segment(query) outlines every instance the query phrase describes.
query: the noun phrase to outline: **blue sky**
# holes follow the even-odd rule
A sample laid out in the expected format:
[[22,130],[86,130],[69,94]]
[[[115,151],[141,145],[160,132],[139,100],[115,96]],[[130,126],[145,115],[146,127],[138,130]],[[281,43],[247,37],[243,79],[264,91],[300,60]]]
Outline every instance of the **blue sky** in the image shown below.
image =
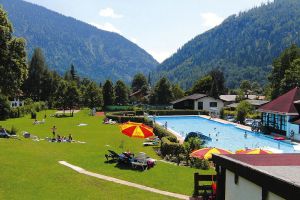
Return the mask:
[[228,16],[244,11],[260,4],[272,0],[83,0],[26,0],[26,1],[40,5],[50,9],[93,25],[101,29],[118,33],[137,44],[151,54],[154,58],[160,62],[177,51],[177,49],[197,35],[206,31],[221,23]]

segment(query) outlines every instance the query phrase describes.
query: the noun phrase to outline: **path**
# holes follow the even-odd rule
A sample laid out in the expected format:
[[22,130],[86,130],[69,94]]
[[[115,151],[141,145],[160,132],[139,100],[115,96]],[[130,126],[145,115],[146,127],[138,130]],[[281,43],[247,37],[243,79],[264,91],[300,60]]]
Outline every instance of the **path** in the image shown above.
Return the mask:
[[189,196],[175,193],[165,191],[153,188],[138,184],[130,182],[115,178],[99,174],[87,171],[84,169],[74,165],[67,163],[69,162],[63,161],[59,161],[59,163],[72,169],[78,172],[79,173],[94,177],[104,180],[120,184],[128,186],[137,188],[143,190],[149,191],[155,193],[167,196],[173,197],[175,198],[188,200],[189,198]]

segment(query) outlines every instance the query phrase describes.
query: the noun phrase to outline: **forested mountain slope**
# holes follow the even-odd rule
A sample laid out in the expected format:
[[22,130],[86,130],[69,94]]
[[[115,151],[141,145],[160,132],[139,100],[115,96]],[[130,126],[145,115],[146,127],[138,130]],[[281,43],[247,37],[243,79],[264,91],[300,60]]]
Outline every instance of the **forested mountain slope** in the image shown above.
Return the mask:
[[[220,25],[204,33],[197,36],[187,43],[174,54],[160,65],[154,73],[160,76],[167,76],[171,81],[180,83],[185,88],[190,87],[193,82],[213,68],[220,68],[225,74],[227,85],[232,88],[238,86],[241,80],[246,79],[265,84],[267,80],[267,75],[271,69],[271,65],[274,58],[278,57],[282,51],[293,43],[299,44],[300,40],[300,0],[275,0],[275,1],[229,17]],[[157,80],[160,77],[156,76]]]
[[73,63],[79,75],[91,78],[97,81],[102,81],[108,78],[115,80],[121,79],[127,82],[131,80],[133,75],[139,72],[146,74],[155,68],[158,64],[155,59],[145,51],[133,43],[118,34],[100,30],[90,25],[69,17],[67,17],[39,6],[19,0],[0,0],[0,3],[8,13],[9,18],[13,24],[15,30],[14,34],[19,37],[24,37],[27,41],[27,48],[29,53],[29,57],[31,56],[34,48],[40,47],[44,52],[49,68],[57,71],[62,75]]

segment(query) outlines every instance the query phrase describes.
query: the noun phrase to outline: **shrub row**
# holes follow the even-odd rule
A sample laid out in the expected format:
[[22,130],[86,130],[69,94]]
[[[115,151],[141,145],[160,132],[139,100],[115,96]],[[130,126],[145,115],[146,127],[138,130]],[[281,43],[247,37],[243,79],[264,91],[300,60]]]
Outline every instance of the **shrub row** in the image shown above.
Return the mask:
[[184,153],[184,149],[182,145],[178,143],[172,142],[170,141],[168,137],[163,137],[161,140],[161,150],[160,148],[162,156],[171,155],[178,155],[182,153],[183,151]]
[[10,113],[10,118],[15,118],[22,117],[28,114],[30,114],[34,115],[35,112],[38,112],[45,109],[46,107],[45,103],[43,102],[36,102],[22,106],[14,108],[11,108]]
[[208,111],[204,111],[202,110],[198,111],[192,110],[151,110],[147,112],[151,115],[200,115],[198,114],[203,115],[208,115],[209,113]]

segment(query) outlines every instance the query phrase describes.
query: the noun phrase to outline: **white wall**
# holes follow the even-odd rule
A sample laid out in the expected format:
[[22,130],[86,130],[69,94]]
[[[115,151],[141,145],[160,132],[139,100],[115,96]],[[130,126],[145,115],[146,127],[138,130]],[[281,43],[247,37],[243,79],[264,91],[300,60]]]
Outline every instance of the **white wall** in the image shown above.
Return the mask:
[[[211,112],[217,110],[218,112],[218,114],[223,107],[224,107],[224,103],[223,101],[219,99],[215,99],[211,97],[206,97],[202,98],[198,100],[194,101],[194,106],[195,110],[199,110],[198,106],[198,102],[203,102],[203,110]],[[215,107],[211,108],[210,106],[210,102],[217,102],[217,107]]]
[[[240,176],[238,178],[238,182],[239,183],[235,184],[234,177],[235,177],[234,173],[226,169],[225,195],[225,200],[261,200],[262,198],[262,188],[254,183],[249,181],[246,179]],[[273,193],[269,192],[267,198],[267,200],[284,200],[284,199],[278,196]]]
[[261,200],[262,196],[262,188],[257,185],[239,176],[239,179],[237,184],[235,184],[234,178],[235,174],[228,170],[226,170],[225,197],[226,200]]

